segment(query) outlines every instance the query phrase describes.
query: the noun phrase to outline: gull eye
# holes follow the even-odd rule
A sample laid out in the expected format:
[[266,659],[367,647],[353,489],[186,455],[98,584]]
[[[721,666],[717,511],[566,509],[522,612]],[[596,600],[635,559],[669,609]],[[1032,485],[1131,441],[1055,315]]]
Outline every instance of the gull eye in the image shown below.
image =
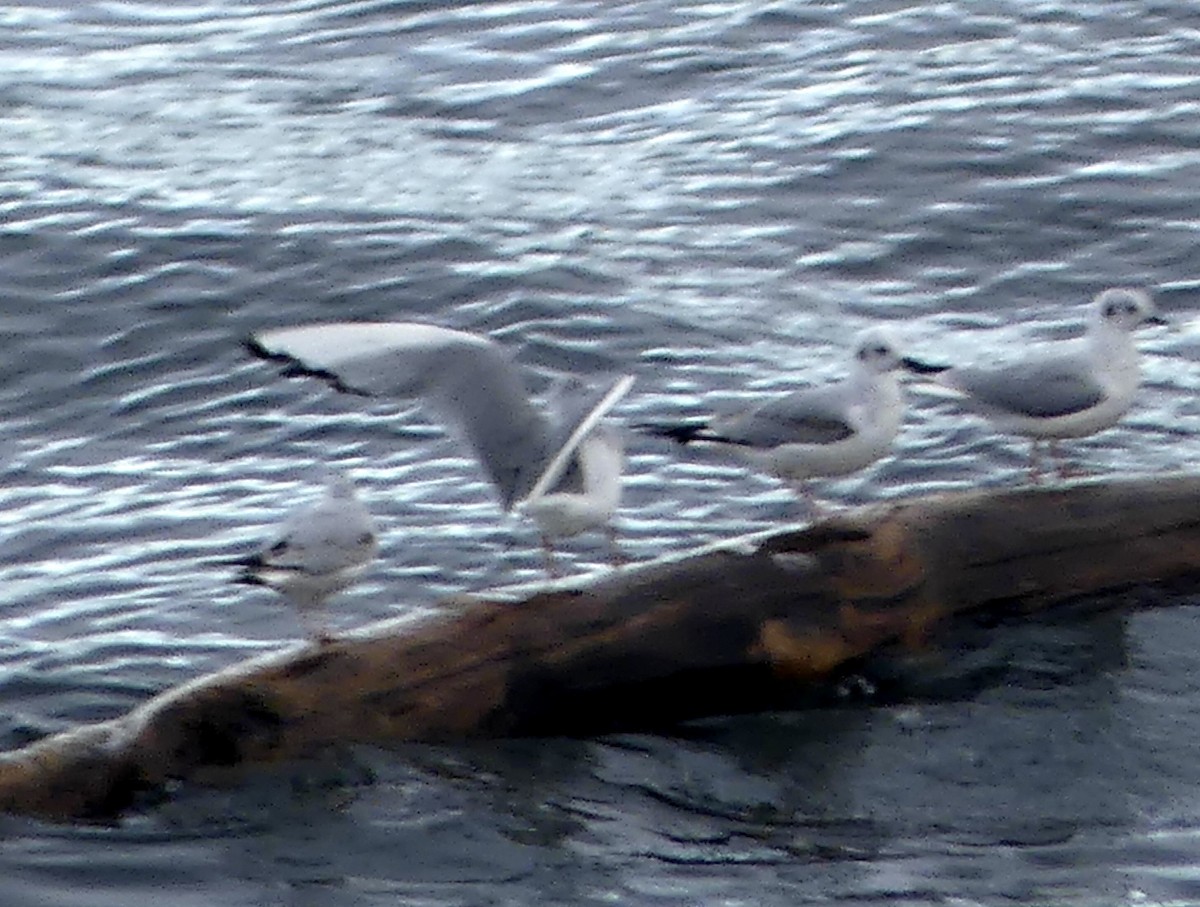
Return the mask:
[[1103,310],[1103,317],[1106,319],[1111,319],[1115,318],[1120,310],[1118,304],[1110,302],[1111,303],[1106,304]]

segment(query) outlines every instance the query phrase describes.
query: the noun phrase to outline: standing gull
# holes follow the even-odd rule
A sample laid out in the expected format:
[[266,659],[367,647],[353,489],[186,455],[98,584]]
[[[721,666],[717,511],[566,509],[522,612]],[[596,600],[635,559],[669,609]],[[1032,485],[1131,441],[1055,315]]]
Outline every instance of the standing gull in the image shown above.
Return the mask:
[[530,400],[517,365],[506,350],[486,337],[437,326],[412,323],[335,323],[293,327],[256,334],[247,345],[256,356],[288,362],[289,374],[309,374],[327,379],[339,390],[369,396],[380,395],[418,398],[470,446],[494,488],[505,511],[528,515],[539,528],[548,572],[554,575],[553,541],[591,529],[605,529],[613,543],[610,521],[619,503],[623,450],[616,428],[601,421],[632,387],[633,376],[620,375],[597,390],[584,388],[573,379],[559,388],[552,411],[542,411]]
[[922,363],[902,358],[891,335],[879,326],[858,333],[853,349],[849,375],[841,381],[766,400],[743,410],[696,423],[643,426],[653,434],[669,437],[680,443],[717,450],[741,458],[755,468],[787,483],[814,510],[818,509],[810,487],[811,479],[849,474],[868,466],[886,454],[900,427],[904,407],[896,372],[902,364],[915,368],[926,368]]
[[1040,478],[1040,446],[1044,440],[1061,479],[1069,475],[1057,449],[1057,440],[1088,436],[1115,425],[1132,404],[1140,379],[1139,355],[1134,344],[1133,331],[1143,324],[1167,324],[1157,313],[1150,296],[1142,289],[1112,288],[1097,294],[1092,303],[1086,336],[1075,340],[1045,344],[1021,357],[993,366],[918,366],[912,370],[935,376],[933,380],[955,392],[966,406],[991,421],[999,430],[1031,438],[1030,480],[1037,483]]
[[321,499],[290,514],[283,523],[275,539],[253,556],[236,562],[244,569],[238,580],[246,583],[270,587],[290,601],[298,610],[310,637],[319,643],[332,639],[321,619],[324,605],[328,598],[347,587],[376,555],[377,547],[375,527],[369,512],[357,498],[352,484],[343,476],[337,475],[331,478]]

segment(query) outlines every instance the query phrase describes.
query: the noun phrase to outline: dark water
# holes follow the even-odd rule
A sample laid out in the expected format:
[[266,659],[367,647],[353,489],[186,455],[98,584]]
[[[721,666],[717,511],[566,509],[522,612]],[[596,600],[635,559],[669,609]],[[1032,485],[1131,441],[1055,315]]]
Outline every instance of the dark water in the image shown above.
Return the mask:
[[[1195,187],[1200,181],[1200,8],[1187,0],[722,3],[37,2],[0,10],[0,331],[0,553],[3,744],[115,715],[174,683],[299,638],[297,619],[266,592],[239,588],[204,561],[255,544],[331,462],[351,471],[384,530],[381,560],[341,602],[340,626],[432,607],[445,593],[534,578],[540,565],[531,531],[503,522],[473,465],[413,410],[344,398],[249,359],[238,345],[254,329],[318,320],[419,318],[494,334],[518,350],[540,388],[556,372],[630,370],[639,378],[627,419],[686,413],[838,372],[845,341],[869,321],[891,321],[917,352],[986,359],[995,339],[1061,336],[1080,320],[1079,304],[1108,284],[1145,284],[1182,328],[1145,334],[1147,388],[1122,426],[1073,448],[1091,470],[1146,473],[1194,466],[1198,342]],[[0,845],[0,904],[23,905],[251,905],[798,904],[1183,904],[1200,902],[1200,709],[1192,703],[1200,638],[1193,603],[1144,595],[1155,608],[1013,626],[952,657],[933,653],[899,703],[745,718],[688,728],[678,736],[351,751],[226,790],[187,789],[115,828],[54,827],[8,818]],[[640,560],[795,517],[791,496],[770,481],[634,441],[620,528],[629,554]],[[934,399],[918,396],[895,457],[825,490],[851,503],[1020,479],[1024,450]],[[584,537],[566,547],[572,570],[601,565],[602,542]]]

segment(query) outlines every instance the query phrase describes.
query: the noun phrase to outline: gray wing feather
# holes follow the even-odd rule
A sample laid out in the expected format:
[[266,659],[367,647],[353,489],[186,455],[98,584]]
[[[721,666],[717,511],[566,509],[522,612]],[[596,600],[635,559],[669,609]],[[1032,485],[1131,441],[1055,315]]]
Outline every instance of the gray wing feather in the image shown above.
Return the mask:
[[340,389],[391,396],[419,397],[471,446],[506,509],[533,486],[554,449],[548,419],[531,403],[517,367],[503,347],[476,335],[428,325],[404,323],[339,323],[289,328],[255,335],[249,347],[260,356],[288,361],[298,371],[331,380]]
[[733,443],[752,447],[769,448],[785,444],[830,444],[852,437],[856,431],[838,397],[831,389],[811,389],[768,401],[742,413],[714,420],[710,425],[713,432]]
[[442,377],[430,387],[427,398],[431,405],[472,447],[483,469],[500,494],[502,506],[508,508],[532,488],[555,448],[548,420],[531,402],[516,366],[498,346],[471,348],[470,355],[461,355],[466,350],[447,350],[447,360],[440,365]]
[[1051,418],[1070,415],[1097,406],[1106,396],[1106,390],[1083,364],[1068,359],[1059,361],[1037,362],[992,369],[970,367],[953,369],[947,376],[946,384],[967,394],[970,399],[983,407],[1011,414],[1036,418]]

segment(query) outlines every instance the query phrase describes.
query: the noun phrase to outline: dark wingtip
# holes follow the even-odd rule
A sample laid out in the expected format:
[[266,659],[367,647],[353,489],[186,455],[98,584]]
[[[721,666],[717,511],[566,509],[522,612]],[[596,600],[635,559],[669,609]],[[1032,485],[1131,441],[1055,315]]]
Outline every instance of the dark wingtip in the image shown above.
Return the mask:
[[371,393],[360,388],[344,383],[340,377],[333,373],[323,369],[309,367],[288,354],[275,351],[265,347],[254,335],[243,339],[242,345],[245,350],[257,358],[281,365],[281,376],[288,378],[309,377],[316,378],[325,382],[338,392],[370,398]]
[[692,423],[641,423],[634,426],[637,431],[651,436],[668,438],[682,445],[705,438],[708,432],[707,423],[699,422]]
[[239,585],[256,586],[265,587],[269,586],[265,579],[250,569],[245,569],[236,576],[233,581]]
[[231,569],[237,571],[233,579],[234,583],[249,585],[266,585],[265,581],[260,577],[258,571],[265,566],[261,555],[254,555],[232,558],[215,559],[207,562],[212,566],[224,569]]
[[260,553],[235,557],[208,558],[204,560],[205,564],[213,567],[230,568],[255,569],[265,566]]
[[235,574],[232,578],[232,582],[240,585],[267,586],[268,584],[259,572],[265,566],[260,555],[253,555],[236,558],[230,558],[214,559],[207,562],[212,567],[235,570]]
[[910,357],[902,357],[901,362],[902,366],[908,371],[915,374],[926,375],[939,374],[948,370],[952,367],[948,365],[928,363],[921,360]]
[[242,345],[245,350],[255,357],[267,360],[276,361],[282,360],[287,358],[269,350],[255,337],[252,335],[243,339]]

